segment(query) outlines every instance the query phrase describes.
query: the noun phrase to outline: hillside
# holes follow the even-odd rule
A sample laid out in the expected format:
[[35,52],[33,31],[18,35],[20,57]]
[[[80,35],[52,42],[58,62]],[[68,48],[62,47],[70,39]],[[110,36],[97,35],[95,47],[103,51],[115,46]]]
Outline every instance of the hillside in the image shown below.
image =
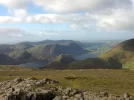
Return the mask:
[[75,60],[71,55],[65,54],[64,55],[62,54],[60,55],[46,65],[42,67],[42,69],[46,68],[55,69],[63,69],[65,65],[67,65],[75,61]]
[[114,65],[113,65],[107,61],[104,60],[99,58],[89,58],[87,59],[73,62],[70,64],[66,66],[65,65],[65,69],[120,69],[123,67],[118,63],[117,63]]
[[100,58],[107,60],[110,58],[110,59],[114,59],[118,62],[121,63],[123,68],[134,69],[134,39],[130,39],[130,40],[125,41],[120,44],[113,49],[105,53],[100,55]]
[[19,51],[26,50],[33,47],[34,46],[28,43],[17,43],[19,44],[12,45],[11,48],[16,51],[21,50]]
[[29,49],[29,48],[34,47],[30,44],[26,43],[17,43],[19,44],[9,45],[5,45],[7,44],[0,45],[0,53],[7,53],[5,54],[10,53],[16,51],[21,51]]
[[85,53],[84,52],[83,48],[74,42],[75,41],[69,40],[43,40],[45,41],[35,42],[23,42],[11,45],[7,45],[7,44],[0,45],[0,50],[1,56],[0,54],[0,59],[3,59],[0,62],[0,64],[16,64],[27,63],[31,61],[37,61],[41,60],[52,59],[56,57],[61,54],[69,54],[73,55],[81,53]]
[[[57,57],[46,65],[41,68],[42,69],[121,69],[122,67],[123,66],[119,63],[115,61],[117,60],[114,61],[113,59],[109,59],[109,61],[104,60],[99,58],[90,58],[83,60],[75,60],[72,56],[68,55],[61,55]],[[114,64],[110,63],[110,61],[114,62]]]
[[7,55],[12,58],[17,62],[20,63],[23,63],[35,60],[32,56],[32,55],[27,52],[28,51],[17,51],[19,52],[14,51],[16,52],[11,52],[11,53]]
[[82,48],[77,44],[73,42],[69,43],[67,43],[63,45],[64,44],[48,44],[38,45],[34,47],[27,50],[34,58],[41,59],[41,60],[54,58],[59,55],[62,54],[70,54],[74,55],[72,54],[83,53],[84,52],[83,48]]
[[7,56],[7,55],[0,53],[0,64],[3,65],[8,65],[15,64],[15,60],[10,57]]

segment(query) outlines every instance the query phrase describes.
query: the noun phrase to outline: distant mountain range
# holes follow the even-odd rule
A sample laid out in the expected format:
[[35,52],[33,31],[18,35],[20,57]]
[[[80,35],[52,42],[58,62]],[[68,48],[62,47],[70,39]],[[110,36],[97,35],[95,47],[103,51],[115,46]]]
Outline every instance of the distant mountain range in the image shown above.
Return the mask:
[[0,64],[3,65],[19,64],[32,62],[35,61],[41,61],[48,62],[49,60],[49,63],[43,66],[42,69],[48,68],[51,69],[122,69],[120,68],[134,69],[134,39],[130,39],[121,43],[115,47],[116,41],[114,44],[109,43],[111,47],[113,46],[114,48],[107,52],[100,55],[99,57],[95,58],[90,58],[83,60],[76,60],[71,56],[74,55],[81,54],[87,52],[81,47],[85,45],[81,43],[81,42],[69,40],[60,40],[56,41],[50,40],[46,40],[38,42],[22,42],[17,44],[11,45],[0,45]]
[[[128,40],[124,42],[123,42],[111,50],[103,54],[102,54],[97,58],[89,58],[84,60],[76,61],[70,56],[65,55],[60,56],[43,67],[44,68],[51,68],[56,69],[54,68],[63,69],[120,69],[124,68],[131,69],[129,68],[134,69],[134,39],[130,39],[132,40]],[[65,64],[62,61],[62,59],[66,60],[71,59],[71,61]]]
[[59,40],[55,41],[51,40],[43,40],[45,41],[35,42],[22,42],[17,44],[11,45],[0,45],[0,64],[15,64],[26,63],[31,61],[44,60],[52,59],[56,57],[61,54],[69,54],[73,55],[77,54],[84,53],[84,51],[82,47],[73,41],[71,40]]

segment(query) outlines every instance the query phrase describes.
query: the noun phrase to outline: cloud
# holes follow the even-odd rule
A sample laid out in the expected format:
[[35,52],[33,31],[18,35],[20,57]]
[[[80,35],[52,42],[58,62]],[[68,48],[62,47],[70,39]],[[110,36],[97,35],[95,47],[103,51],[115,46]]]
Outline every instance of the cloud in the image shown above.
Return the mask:
[[26,8],[28,4],[28,2],[29,4],[31,0],[1,0],[0,2],[0,6],[1,5],[5,6],[11,9],[17,9]]
[[114,11],[113,12],[109,14],[105,14],[101,15],[100,14],[88,15],[91,17],[95,20],[96,20],[96,26],[101,29],[103,29],[104,32],[104,30],[108,30],[112,31],[110,30],[123,31],[134,31],[134,19],[133,21],[134,15],[134,11],[132,11],[120,10],[122,9]]
[[[0,23],[6,23],[4,24],[13,23],[35,23],[46,24],[61,23],[77,23],[81,24],[87,22],[87,20],[91,20],[88,18],[89,17],[84,15],[78,14],[69,14],[65,15],[59,14],[39,14],[31,15],[27,15],[27,13],[25,14],[25,11],[24,13],[20,14],[22,13],[18,13],[17,16],[15,13],[15,16],[0,16]],[[19,16],[22,15],[23,15],[23,16]],[[25,18],[24,16],[25,15]]]
[[34,5],[42,7],[45,11],[51,12],[66,13],[71,13],[83,11],[97,11],[111,9],[116,9],[120,8],[123,9],[130,8],[130,10],[133,6],[133,0],[1,0],[0,3],[0,5],[2,5],[9,8],[10,9],[25,9],[27,8],[29,4],[34,4]]
[[133,4],[132,6],[132,1],[130,0],[33,0],[34,4],[39,6],[43,7],[45,11],[51,12],[66,13],[70,13],[84,11],[97,11],[111,9],[116,9],[121,8],[125,9],[128,8],[132,8]]
[[0,35],[2,35],[14,37],[21,37],[24,33],[24,31],[20,29],[16,28],[0,28]]
[[[53,24],[57,23],[64,24],[69,24],[70,28],[74,30],[86,30],[90,31],[92,30],[97,31],[98,29],[103,31],[107,30],[114,31],[134,31],[134,19],[133,21],[134,15],[134,11],[133,6],[134,4],[132,0],[0,0],[0,5],[2,5],[8,7],[9,12],[11,16],[0,16],[0,24],[19,23],[21,24],[26,23],[37,24],[35,23],[42,24]],[[33,3],[34,5],[42,7],[42,8],[49,13],[46,14],[37,14],[39,13],[32,15],[28,14],[27,8],[29,3]],[[40,33],[40,34],[44,34],[48,33],[48,32],[44,33]],[[80,13],[82,11],[86,13],[84,14],[85,13]],[[53,33],[54,32],[49,32],[49,33]],[[54,14],[51,13],[54,12]]]
[[17,17],[27,17],[28,15],[27,11],[24,9],[15,9],[13,10],[9,10],[9,12],[12,16]]

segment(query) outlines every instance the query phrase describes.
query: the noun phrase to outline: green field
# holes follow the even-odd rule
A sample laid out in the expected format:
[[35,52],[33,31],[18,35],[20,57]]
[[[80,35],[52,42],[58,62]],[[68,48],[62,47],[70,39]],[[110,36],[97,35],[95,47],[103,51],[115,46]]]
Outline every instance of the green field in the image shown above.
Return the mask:
[[[91,92],[107,91],[111,93],[118,94],[124,94],[122,93],[127,92],[133,94],[134,94],[134,71],[132,70],[110,70],[94,69],[90,69],[88,70],[49,70],[39,71],[41,70],[35,71],[0,71],[0,81],[9,80],[13,79],[17,77],[25,77],[23,78],[35,77],[39,79],[48,78],[54,79],[55,80],[59,80],[60,82],[59,86],[60,85],[67,87],[71,87],[84,90],[93,91]],[[67,77],[69,78],[66,78]]]

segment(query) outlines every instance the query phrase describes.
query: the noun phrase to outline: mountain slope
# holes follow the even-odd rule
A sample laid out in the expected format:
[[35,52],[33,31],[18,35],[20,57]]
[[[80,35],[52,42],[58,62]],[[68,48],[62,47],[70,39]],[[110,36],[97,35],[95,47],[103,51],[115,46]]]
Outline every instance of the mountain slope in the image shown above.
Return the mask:
[[39,45],[38,45],[34,47],[27,50],[32,56],[38,59],[44,60],[43,59],[53,58],[61,54],[72,54],[83,53],[84,52],[83,48],[82,48],[77,44],[73,42],[70,43],[64,44],[65,45],[61,44],[49,44],[45,45],[47,44]]
[[8,55],[8,56],[12,58],[19,63],[19,62],[22,63],[28,62],[33,60],[35,59],[31,56],[33,55],[31,55],[26,51],[19,51],[17,52],[13,52]]
[[66,54],[62,54],[60,55],[46,65],[42,67],[42,69],[46,68],[55,69],[63,69],[65,65],[67,65],[75,61],[75,59],[70,55]]
[[134,69],[134,39],[130,39],[130,40],[125,41],[120,44],[116,47],[108,52],[101,55],[100,54],[100,58],[107,60],[110,58],[112,59],[116,59],[116,61],[122,64],[123,68],[125,68]]
[[[122,68],[121,64],[116,63],[114,64],[110,63],[105,60],[98,58],[90,58],[83,60],[78,60],[76,61],[72,56],[68,55],[61,55],[59,56],[55,59],[51,61],[51,62],[41,68],[44,69],[46,68],[47,69],[51,68],[49,69],[120,69]],[[111,60],[112,61],[116,62],[117,61]]]
[[11,45],[3,44],[5,45],[0,45],[0,55],[1,53],[0,57],[2,60],[1,59],[0,64],[5,64],[13,62],[13,65],[15,61],[15,64],[27,63],[31,61],[36,61],[41,60],[52,59],[56,57],[61,54],[71,54],[84,53],[84,52],[83,48],[74,42],[75,41],[69,40],[43,40],[45,41],[35,42],[23,42]]
[[0,53],[0,65],[10,65],[15,64],[15,60],[10,57],[9,57],[6,55],[2,53]]
[[123,67],[121,65],[117,66],[118,65],[113,65],[102,59],[98,58],[89,58],[84,60],[78,61],[72,62],[72,63],[66,66],[65,65],[65,69],[120,69]]

